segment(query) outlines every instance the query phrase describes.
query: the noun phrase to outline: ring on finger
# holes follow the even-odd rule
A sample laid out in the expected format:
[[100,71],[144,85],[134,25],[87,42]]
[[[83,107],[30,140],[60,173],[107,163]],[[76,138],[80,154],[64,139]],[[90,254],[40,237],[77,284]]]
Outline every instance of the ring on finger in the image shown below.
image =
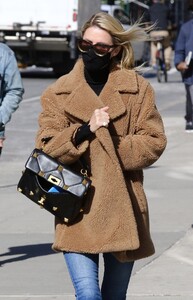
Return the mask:
[[103,126],[106,127],[107,127],[108,123],[107,122],[103,122]]

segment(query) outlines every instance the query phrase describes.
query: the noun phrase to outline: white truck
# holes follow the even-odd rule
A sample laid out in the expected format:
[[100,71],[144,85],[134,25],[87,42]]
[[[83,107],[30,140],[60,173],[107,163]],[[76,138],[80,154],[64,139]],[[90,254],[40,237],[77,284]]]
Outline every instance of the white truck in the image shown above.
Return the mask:
[[[78,56],[77,45],[77,39],[80,29],[84,23],[90,16],[99,11],[103,11],[107,12],[120,20],[125,28],[128,28],[130,23],[129,17],[124,11],[120,5],[107,5],[101,4],[101,0],[32,0],[18,0],[16,1],[10,0],[0,1],[0,42],[5,43],[12,48],[16,55],[20,69],[33,66],[40,67],[51,67],[54,71],[56,75],[60,75],[69,72],[73,66]],[[134,45],[135,60],[140,62],[143,51],[144,44]],[[137,0],[128,0],[132,2]]]
[[16,1],[10,0],[0,1],[0,42],[5,43],[12,48],[16,55],[19,67],[23,68],[32,65],[44,67],[52,67],[56,74],[67,73],[72,67],[77,57],[77,53],[76,40],[78,31],[86,20],[93,14],[100,11],[101,0],[32,0],[18,0]]

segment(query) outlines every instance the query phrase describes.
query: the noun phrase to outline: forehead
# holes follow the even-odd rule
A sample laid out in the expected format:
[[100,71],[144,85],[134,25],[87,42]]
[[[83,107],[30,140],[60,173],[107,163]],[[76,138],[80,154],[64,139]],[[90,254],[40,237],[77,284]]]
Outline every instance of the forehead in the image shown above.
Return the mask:
[[92,26],[92,27],[87,28],[85,32],[84,33],[83,38],[87,40],[92,42],[94,44],[101,42],[107,44],[111,44],[112,42],[112,38],[110,34],[106,31],[96,26]]

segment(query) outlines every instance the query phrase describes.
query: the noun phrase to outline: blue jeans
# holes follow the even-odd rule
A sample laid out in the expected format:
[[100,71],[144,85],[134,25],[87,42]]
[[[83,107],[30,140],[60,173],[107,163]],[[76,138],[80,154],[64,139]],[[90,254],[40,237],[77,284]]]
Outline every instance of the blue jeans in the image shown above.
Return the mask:
[[128,286],[132,271],[134,262],[121,263],[110,253],[103,253],[104,263],[104,273],[101,290],[99,284],[99,254],[91,254],[69,253],[64,253],[64,255],[68,269],[70,275],[73,283],[76,295],[76,300],[125,300]]

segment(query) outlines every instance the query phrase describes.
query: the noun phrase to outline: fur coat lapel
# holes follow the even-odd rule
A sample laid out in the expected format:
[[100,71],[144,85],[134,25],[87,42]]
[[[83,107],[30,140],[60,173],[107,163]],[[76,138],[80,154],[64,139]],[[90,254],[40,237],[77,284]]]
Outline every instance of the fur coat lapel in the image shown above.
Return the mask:
[[[108,80],[99,96],[97,96],[93,90],[89,86],[84,78],[83,72],[84,67],[81,58],[77,63],[72,71],[67,75],[60,78],[55,86],[55,90],[56,94],[65,95],[64,108],[65,112],[74,117],[84,122],[88,122],[95,109],[101,108],[105,106],[109,106],[109,111],[110,119],[113,120],[117,118],[126,113],[126,108],[121,96],[121,93],[128,93],[135,94],[138,90],[138,84],[135,71],[122,71],[118,68],[115,68],[110,72]],[[120,168],[111,138],[109,132],[106,128],[102,128],[95,133],[103,146],[109,154],[112,160],[117,164],[117,168]],[[76,88],[74,82],[77,82]]]
[[[88,122],[94,110],[105,106],[109,106],[109,112],[111,120],[113,120],[124,114],[126,112],[126,108],[123,102],[120,94],[124,92],[136,93],[138,89],[137,81],[135,72],[133,71],[128,72],[120,71],[120,69],[113,69],[110,74],[107,82],[104,88],[99,96],[96,95],[93,90],[89,87],[84,78],[83,73],[83,65],[82,60],[79,60],[72,72],[65,76],[60,79],[55,87],[56,94],[64,94],[69,96],[65,100],[65,111],[71,115],[83,121],[84,122]],[[74,82],[78,82],[75,88],[74,86]],[[78,98],[77,95],[81,95]]]

